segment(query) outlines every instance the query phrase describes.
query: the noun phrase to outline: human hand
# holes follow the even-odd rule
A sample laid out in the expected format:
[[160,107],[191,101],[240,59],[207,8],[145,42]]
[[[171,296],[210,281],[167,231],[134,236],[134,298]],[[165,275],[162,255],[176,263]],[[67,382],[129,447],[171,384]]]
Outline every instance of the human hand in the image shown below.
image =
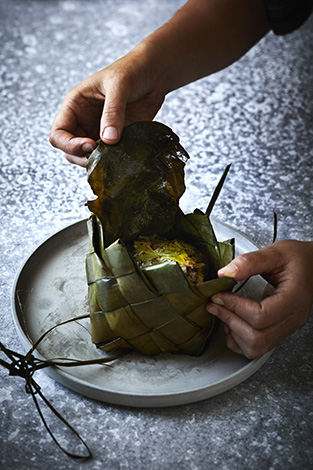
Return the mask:
[[270,29],[263,0],[255,0],[252,9],[250,0],[233,1],[229,0],[225,2],[201,0],[189,0],[186,4],[166,23],[146,38],[125,56],[106,68],[86,79],[71,90],[66,96],[50,132],[50,141],[52,145],[64,151],[70,162],[85,166],[87,156],[96,146],[96,141],[99,137],[108,144],[114,144],[119,140],[124,126],[137,121],[152,120],[161,106],[167,93],[226,67],[238,59],[258,41]]
[[162,90],[161,81],[157,79],[154,67],[147,64],[143,48],[138,47],[108,67],[92,75],[76,86],[67,94],[61,107],[54,121],[50,134],[50,143],[65,152],[68,161],[85,167],[87,157],[96,147],[96,142],[100,137],[105,143],[114,144],[119,140],[124,126],[137,121],[152,120],[162,104],[165,94]]
[[238,281],[242,281],[254,275],[261,274],[273,287],[272,294],[259,303],[247,298],[243,298],[237,294],[225,292],[214,295],[206,307],[208,311],[219,318],[225,324],[226,343],[228,348],[251,359],[255,358],[269,351],[285,338],[308,321],[313,302],[313,242],[302,242],[294,240],[283,240],[257,251],[238,256],[233,261],[218,272],[219,277],[228,276]]

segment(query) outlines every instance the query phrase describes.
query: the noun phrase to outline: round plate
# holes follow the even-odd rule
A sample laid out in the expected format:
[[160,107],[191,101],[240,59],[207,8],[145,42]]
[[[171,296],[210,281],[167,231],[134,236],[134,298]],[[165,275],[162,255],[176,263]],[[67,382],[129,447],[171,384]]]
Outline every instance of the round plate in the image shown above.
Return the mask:
[[[249,360],[228,350],[225,345],[223,329],[219,329],[207,350],[201,357],[167,354],[154,357],[147,357],[133,352],[111,363],[110,367],[103,365],[79,366],[70,368],[52,367],[45,369],[48,374],[63,385],[89,397],[114,404],[145,407],[159,407],[185,404],[205,399],[229,390],[249,377],[266,361],[270,353],[254,360]],[[85,276],[85,258],[89,245],[86,223],[84,219],[56,233],[37,248],[22,267],[16,279],[13,291],[13,315],[19,335],[27,348],[48,329],[61,321],[88,313],[87,298],[87,286]],[[107,354],[96,348],[91,341],[88,319],[80,321],[76,321],[54,329],[38,346],[38,354],[46,359],[59,357],[85,360],[102,357]],[[230,226],[213,219],[212,221],[218,240],[225,240],[235,236],[236,254],[252,251],[258,248],[253,242]],[[246,295],[256,300],[261,300],[266,283],[259,275],[250,279],[241,291],[241,295]]]

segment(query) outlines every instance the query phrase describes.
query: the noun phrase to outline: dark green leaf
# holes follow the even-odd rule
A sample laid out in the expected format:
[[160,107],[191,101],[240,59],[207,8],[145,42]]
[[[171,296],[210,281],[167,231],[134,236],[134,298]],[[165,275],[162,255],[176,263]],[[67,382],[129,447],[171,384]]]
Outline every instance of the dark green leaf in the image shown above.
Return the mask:
[[114,145],[108,145],[99,140],[97,147],[87,161],[88,180],[97,198],[87,203],[90,210],[100,218],[103,227],[106,247],[120,237],[126,244],[140,235],[149,235],[154,233],[163,234],[172,228],[179,200],[185,189],[184,180],[184,169],[185,163],[189,157],[187,153],[179,143],[179,138],[169,127],[157,122],[140,122],[128,126],[124,129],[122,137],[119,143]]

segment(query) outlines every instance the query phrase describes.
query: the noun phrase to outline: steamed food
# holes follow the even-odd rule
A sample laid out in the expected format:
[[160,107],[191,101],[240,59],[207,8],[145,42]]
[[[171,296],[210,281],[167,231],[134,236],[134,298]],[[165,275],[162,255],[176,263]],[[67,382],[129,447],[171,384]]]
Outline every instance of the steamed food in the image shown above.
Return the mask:
[[92,340],[98,347],[108,352],[120,348],[136,350],[143,354],[152,355],[169,352],[193,355],[200,355],[206,348],[217,324],[217,319],[206,311],[205,306],[209,298],[219,291],[232,289],[234,281],[228,278],[217,278],[217,270],[231,261],[234,256],[234,240],[217,241],[209,216],[212,209],[211,203],[205,213],[198,209],[190,214],[184,214],[179,207],[179,200],[185,190],[184,167],[189,157],[184,148],[180,145],[178,136],[168,127],[158,122],[139,122],[125,128],[120,142],[112,146],[100,142],[87,161],[88,180],[96,198],[86,204],[92,213],[88,221],[88,229],[90,245],[86,260],[86,266]]

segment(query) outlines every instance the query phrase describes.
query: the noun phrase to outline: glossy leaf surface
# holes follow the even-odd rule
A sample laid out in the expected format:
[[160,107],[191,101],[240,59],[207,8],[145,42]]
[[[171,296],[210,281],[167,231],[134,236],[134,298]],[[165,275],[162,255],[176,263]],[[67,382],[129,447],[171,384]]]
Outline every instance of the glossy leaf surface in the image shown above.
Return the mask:
[[127,126],[124,130],[120,142],[114,145],[109,145],[99,141],[97,147],[87,161],[87,170],[88,180],[97,198],[87,203],[90,210],[101,219],[103,227],[106,247],[120,237],[126,244],[140,235],[150,235],[154,233],[165,233],[171,229],[178,206],[178,202],[185,189],[184,178],[184,169],[185,163],[189,157],[187,153],[179,143],[179,138],[169,127],[157,122],[141,122]]

